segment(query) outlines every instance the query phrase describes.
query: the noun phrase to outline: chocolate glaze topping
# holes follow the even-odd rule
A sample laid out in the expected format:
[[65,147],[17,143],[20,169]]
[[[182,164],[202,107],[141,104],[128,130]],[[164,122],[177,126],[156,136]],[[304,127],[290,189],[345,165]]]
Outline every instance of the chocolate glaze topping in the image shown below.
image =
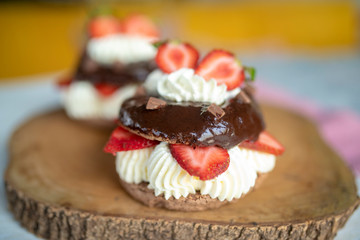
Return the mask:
[[207,109],[210,104],[206,103],[197,103],[191,102],[179,103],[168,101],[166,106],[156,110],[146,110],[146,105],[150,96],[138,96],[129,99],[123,103],[120,112],[120,124],[130,131],[147,138],[162,141],[166,141],[173,144],[178,143],[195,146],[217,146],[228,149],[234,147],[244,140],[256,140],[265,127],[261,113],[258,106],[251,96],[251,103],[245,103],[242,98],[236,97],[229,100],[221,106],[225,113],[223,117],[217,118],[211,113]]
[[104,66],[99,64],[94,61],[84,52],[81,58],[77,68],[74,75],[74,81],[82,81],[84,80],[89,81],[95,84],[98,83],[105,83],[116,86],[120,87],[132,83],[140,83],[144,82],[148,74],[153,71],[156,67],[156,63],[152,60],[153,61],[144,61],[123,65],[119,61],[111,66]]

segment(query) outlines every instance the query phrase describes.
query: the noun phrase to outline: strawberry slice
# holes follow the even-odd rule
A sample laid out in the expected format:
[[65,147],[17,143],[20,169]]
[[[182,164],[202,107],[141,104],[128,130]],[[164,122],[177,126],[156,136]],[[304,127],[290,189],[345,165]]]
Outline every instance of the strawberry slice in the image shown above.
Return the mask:
[[105,97],[108,97],[112,95],[119,87],[117,86],[112,85],[104,83],[97,83],[96,82],[95,87],[100,94]]
[[159,32],[155,24],[147,17],[143,15],[138,14],[134,14],[125,18],[122,22],[122,24],[121,28],[122,32],[131,35],[136,35],[148,37],[157,38],[159,37]]
[[116,152],[134,150],[146,148],[154,146],[158,144],[158,141],[150,140],[134,134],[128,131],[121,127],[117,127],[112,133],[110,138],[105,147],[104,146],[104,151],[111,154],[116,155]]
[[158,66],[162,71],[166,73],[170,73],[177,70],[181,68],[194,68],[196,64],[199,57],[199,53],[193,46],[189,44],[176,41],[169,41],[171,42],[166,42],[159,46],[157,54],[155,58],[156,62]]
[[63,88],[69,87],[69,86],[71,83],[73,79],[72,78],[72,77],[67,76],[65,77],[61,77],[56,83],[56,85],[60,88],[65,87]]
[[96,38],[105,36],[113,34],[120,33],[121,29],[119,20],[116,18],[112,16],[100,16],[91,20],[88,26],[88,31],[91,37]]
[[170,150],[172,155],[183,169],[187,171],[191,176],[196,176],[200,178],[200,180],[207,180],[212,179],[224,172],[229,166],[230,161],[228,151],[225,149],[213,146],[209,147],[194,147],[181,144],[174,144],[170,146]]
[[242,67],[240,61],[236,59],[232,53],[222,50],[213,50],[205,56],[203,60],[200,63],[195,70],[195,74],[202,76],[205,80],[209,80],[213,78],[217,81],[218,85],[226,84],[227,90],[231,90],[237,88],[242,84],[245,79],[245,75]]
[[238,145],[240,146],[238,147],[248,148],[250,149],[268,153],[272,154],[277,156],[282,154],[285,150],[283,146],[272,136],[267,132],[263,131],[259,136],[257,141],[253,142],[249,141],[244,141]]

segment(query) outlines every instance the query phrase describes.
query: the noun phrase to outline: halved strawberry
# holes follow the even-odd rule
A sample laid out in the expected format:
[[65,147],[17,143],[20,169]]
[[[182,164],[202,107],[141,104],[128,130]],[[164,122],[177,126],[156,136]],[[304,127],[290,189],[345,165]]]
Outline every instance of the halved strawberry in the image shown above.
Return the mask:
[[194,147],[181,144],[174,144],[170,146],[170,150],[172,155],[183,169],[187,171],[191,176],[196,176],[200,178],[200,180],[207,180],[212,179],[224,172],[229,166],[230,161],[228,151],[225,149],[213,146],[209,147]]
[[104,146],[104,151],[111,154],[116,155],[116,152],[134,150],[146,148],[154,146],[158,144],[158,141],[150,140],[134,134],[128,131],[121,127],[117,127],[112,133],[110,138],[105,147]]
[[120,23],[118,19],[112,16],[99,16],[91,20],[88,26],[88,31],[90,36],[95,38],[118,33],[121,31]]
[[104,83],[97,83],[96,82],[95,87],[100,94],[105,97],[107,97],[113,94],[119,87],[117,86],[112,85]]
[[213,50],[205,56],[203,60],[200,63],[195,70],[195,74],[202,76],[205,80],[209,80],[213,78],[217,81],[218,85],[222,84],[226,84],[227,90],[231,90],[240,86],[245,79],[245,75],[242,67],[240,61],[236,59],[232,53],[222,50]]
[[166,42],[159,46],[157,54],[155,58],[156,62],[158,66],[162,71],[166,73],[170,73],[177,70],[181,68],[194,68],[196,64],[199,57],[198,51],[191,45],[187,43],[183,43],[178,41],[169,41],[171,42]]
[[72,77],[67,76],[65,77],[61,77],[56,83],[57,86],[61,88],[64,87],[68,87],[71,83],[73,79]]
[[122,25],[121,28],[122,32],[131,35],[137,35],[149,37],[158,38],[159,36],[159,32],[155,24],[147,17],[143,15],[138,14],[134,14],[127,17],[122,21]]
[[259,136],[257,141],[253,142],[249,141],[244,141],[238,145],[240,146],[238,147],[248,148],[250,149],[268,153],[275,155],[281,155],[285,150],[283,146],[272,136],[267,132],[263,131]]

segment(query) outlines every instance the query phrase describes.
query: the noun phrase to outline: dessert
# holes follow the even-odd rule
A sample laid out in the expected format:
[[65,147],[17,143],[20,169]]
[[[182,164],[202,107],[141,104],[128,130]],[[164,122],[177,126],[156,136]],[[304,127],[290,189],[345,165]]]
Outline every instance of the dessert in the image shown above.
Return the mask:
[[102,151],[104,144],[109,137],[110,131],[83,125],[71,120],[60,110],[39,115],[26,122],[15,131],[8,145],[9,160],[4,179],[9,209],[13,213],[13,217],[27,230],[44,239],[203,239],[317,239],[332,239],[360,203],[354,177],[345,163],[323,140],[312,122],[303,117],[283,109],[264,105],[263,109],[269,129],[288,146],[285,154],[277,161],[276,166],[258,189],[240,200],[217,209],[199,212],[184,212],[150,208],[134,200],[119,186],[118,177],[114,168],[113,156]]
[[198,63],[199,55],[197,50],[189,44],[176,41],[166,41],[160,45],[155,59],[159,68],[149,75],[144,85],[146,93],[129,98],[122,104],[119,117],[119,127],[114,130],[104,150],[116,156],[116,168],[122,185],[131,196],[148,206],[164,207],[172,210],[195,211],[215,208],[242,197],[257,185],[264,175],[274,168],[276,156],[282,154],[284,149],[280,143],[266,131],[262,115],[247,83],[254,75],[254,69],[242,66],[240,61],[231,53],[223,50],[214,50],[209,53]]
[[111,15],[99,15],[90,20],[88,27],[88,39],[77,67],[73,75],[58,84],[61,88],[63,103],[68,116],[74,119],[87,120],[113,121],[117,116],[119,107],[124,100],[132,95],[136,92],[137,86],[145,80],[147,76],[156,66],[153,59],[156,53],[156,49],[152,43],[158,39],[159,33],[155,25],[146,16],[134,14],[128,16],[120,21],[120,20]]

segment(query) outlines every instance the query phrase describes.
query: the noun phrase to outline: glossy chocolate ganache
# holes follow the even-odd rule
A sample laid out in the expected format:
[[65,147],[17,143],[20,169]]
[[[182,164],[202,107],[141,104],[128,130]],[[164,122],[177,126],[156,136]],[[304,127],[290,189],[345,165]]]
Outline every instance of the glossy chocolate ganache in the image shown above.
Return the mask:
[[144,82],[149,73],[153,71],[156,67],[156,63],[152,60],[153,61],[142,61],[134,63],[126,64],[121,64],[119,61],[110,66],[106,66],[98,64],[88,56],[86,52],[84,52],[81,58],[77,68],[74,75],[73,81],[88,81],[94,84],[103,83],[119,87],[132,83],[140,83]]
[[173,144],[177,143],[195,146],[217,146],[228,149],[233,147],[245,140],[257,140],[259,133],[263,131],[265,126],[262,115],[258,106],[252,97],[250,97],[251,101],[244,101],[244,99],[238,96],[228,100],[220,106],[225,113],[221,118],[217,117],[208,110],[210,103],[202,103],[186,102],[178,103],[166,100],[166,105],[160,108],[152,110],[145,109],[150,96],[138,96],[126,100],[121,107],[119,120],[121,125],[133,132],[144,137],[161,141],[166,141]]

